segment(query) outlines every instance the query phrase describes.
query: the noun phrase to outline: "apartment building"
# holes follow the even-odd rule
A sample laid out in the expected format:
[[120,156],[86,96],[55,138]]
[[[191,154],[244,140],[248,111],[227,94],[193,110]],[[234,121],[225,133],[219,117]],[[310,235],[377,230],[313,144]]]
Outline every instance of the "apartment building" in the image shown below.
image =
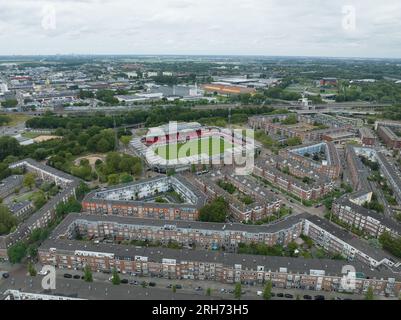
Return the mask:
[[246,255],[197,250],[177,250],[162,248],[145,248],[119,245],[82,243],[72,240],[61,240],[49,239],[44,242],[38,251],[40,262],[61,268],[82,270],[85,266],[89,266],[93,271],[109,271],[115,269],[120,272],[150,277],[162,277],[168,279],[185,279],[215,281],[226,283],[262,284],[270,279],[276,288],[292,288],[321,291],[346,291],[362,294],[371,286],[374,290],[375,295],[382,295],[399,296],[401,285],[399,275],[386,270],[376,271],[356,261],[351,264],[357,273],[353,279],[355,284],[352,288],[347,285],[348,276],[343,261]]
[[137,240],[158,243],[165,245],[171,242],[175,242],[188,248],[192,247],[215,250],[222,249],[226,252],[235,252],[239,244],[262,243],[269,246],[280,245],[284,246],[301,236],[304,215],[290,216],[273,224],[265,225],[249,225],[237,223],[215,223],[187,221],[168,221],[115,216],[105,216],[99,217],[86,214],[70,214],[58,227],[56,232],[61,239],[73,239],[76,235],[101,242],[112,240],[113,242]]
[[372,190],[368,182],[368,178],[369,174],[367,170],[358,156],[353,145],[348,145],[345,150],[345,157],[346,157],[348,173],[350,174],[350,179],[354,190],[359,191],[363,190],[365,191]]
[[[284,191],[289,193],[303,200],[316,200],[323,197],[334,189],[334,182],[326,179],[314,181],[309,184],[305,183],[300,179],[285,173],[276,168],[277,164],[268,160],[259,159],[254,166],[253,174],[256,176],[266,180],[270,183]],[[294,168],[289,166],[290,171]]]
[[287,119],[293,113],[287,113],[285,114],[265,115],[260,115],[252,116],[248,118],[248,125],[254,130],[265,129],[265,125],[269,123],[277,123]]
[[[332,179],[337,179],[341,172],[341,163],[335,144],[331,142],[323,142],[321,143],[313,143],[295,147],[287,148],[279,151],[279,155],[289,161],[294,161],[306,170],[309,170],[313,174],[318,173],[327,176]],[[324,154],[324,160],[314,160],[312,156],[315,154]]]
[[28,158],[18,162],[14,163],[9,166],[12,169],[18,168],[22,168],[26,171],[35,173],[39,179],[46,181],[53,182],[57,185],[63,187],[67,186],[71,184],[78,179],[68,174],[49,166]]
[[14,193],[15,189],[16,189],[22,186],[23,180],[23,176],[21,175],[13,175],[11,176],[6,178],[1,181],[0,182],[0,198],[3,199]]
[[369,209],[364,208],[362,205],[354,203],[349,197],[345,196],[334,201],[332,207],[332,214],[336,216],[340,221],[352,227],[362,231],[370,236],[377,238],[385,232],[389,233],[394,237],[401,237],[401,225],[394,220]]
[[[284,125],[278,122],[285,119],[284,115],[279,117],[279,115],[275,115],[273,116],[262,116],[250,117],[248,120],[248,124],[254,129],[259,129],[263,130],[266,134],[272,135],[285,136],[289,138],[299,137],[303,142],[318,141],[322,141],[324,135],[333,135],[338,134],[349,133],[352,128],[350,125],[337,127],[332,127],[325,129],[321,129],[315,130],[311,128],[311,124],[302,117],[297,117],[300,123],[295,125]],[[275,119],[279,119],[278,121]]]
[[359,135],[361,139],[363,145],[368,146],[372,146],[376,144],[377,139],[372,130],[366,127],[363,127],[359,129]]
[[[182,175],[170,176],[158,176],[150,179],[117,186],[99,191],[94,191],[88,194],[84,199],[82,203],[83,210],[93,214],[103,215],[107,214],[112,215],[129,216],[141,218],[147,218],[171,220],[186,220],[190,221],[197,220],[199,215],[199,211],[206,203],[206,197],[189,183]],[[168,194],[170,192],[174,192],[179,199],[171,199]],[[160,197],[166,197],[170,199],[162,203],[156,201]]]
[[[281,207],[281,200],[277,198],[274,194],[256,181],[246,176],[239,176],[234,174],[233,170],[222,167],[220,169],[209,172],[209,173],[196,176],[186,175],[187,179],[192,183],[194,187],[199,189],[207,196],[210,201],[218,197],[223,197],[228,203],[231,215],[237,221],[245,222],[261,220],[278,212]],[[234,186],[237,192],[232,194],[223,189],[220,184],[221,182],[225,183],[229,183]],[[250,202],[243,201],[244,195],[249,197]]]
[[389,148],[394,149],[401,149],[401,137],[396,134],[392,129],[393,128],[383,126],[379,126],[377,130],[377,132],[379,136]]
[[305,221],[303,233],[308,236],[327,251],[340,254],[348,259],[348,261],[360,261],[375,268],[382,265],[391,267],[400,263],[382,250],[371,247],[368,243],[361,240],[344,230],[329,222],[316,216],[310,216]]
[[21,168],[25,171],[30,172],[35,172],[39,178],[47,181],[54,182],[62,188],[60,192],[52,198],[41,208],[32,214],[21,223],[17,227],[15,231],[7,235],[0,236],[0,259],[8,260],[7,250],[9,247],[19,241],[23,240],[27,237],[36,229],[46,227],[53,218],[54,217],[57,205],[63,202],[67,202],[72,197],[76,196],[75,191],[79,184],[80,180],[72,176],[55,169],[31,159],[26,159],[12,164],[11,163],[10,168]]
[[386,156],[381,153],[375,152],[375,157],[378,162],[380,165],[380,170],[390,184],[393,190],[395,196],[399,204],[401,204],[401,173],[399,169],[386,158]]

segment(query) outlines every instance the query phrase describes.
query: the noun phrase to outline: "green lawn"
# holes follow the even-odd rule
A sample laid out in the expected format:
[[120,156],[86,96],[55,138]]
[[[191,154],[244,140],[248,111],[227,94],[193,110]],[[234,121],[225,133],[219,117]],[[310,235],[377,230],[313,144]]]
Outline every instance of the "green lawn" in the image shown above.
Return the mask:
[[21,134],[24,137],[29,139],[33,139],[39,136],[44,135],[43,133],[27,132],[25,132]]
[[15,197],[14,200],[16,200],[16,202],[22,202],[27,200],[31,200],[30,199],[34,192],[33,191],[29,191],[29,192],[23,194]]
[[164,146],[158,147],[155,151],[156,154],[165,159],[168,160],[178,159],[199,154],[201,153],[205,153],[209,156],[213,156],[224,153],[225,150],[232,148],[232,144],[222,138],[216,137],[210,137],[208,138],[199,139],[195,140],[191,140],[185,143],[178,143],[171,144]]
[[[5,125],[8,126],[15,126],[20,123],[25,122],[29,119],[33,117],[32,116],[17,114],[10,113],[6,113],[2,115],[6,115],[11,118],[11,122]],[[2,114],[1,112],[0,114]]]

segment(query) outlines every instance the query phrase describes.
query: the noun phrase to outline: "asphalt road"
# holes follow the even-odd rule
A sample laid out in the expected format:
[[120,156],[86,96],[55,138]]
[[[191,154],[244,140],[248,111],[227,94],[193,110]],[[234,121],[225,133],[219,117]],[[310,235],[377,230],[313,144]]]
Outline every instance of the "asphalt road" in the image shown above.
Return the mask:
[[[10,276],[7,280],[0,278],[0,294],[4,293],[8,289],[13,289],[27,292],[69,296],[78,298],[94,300],[181,300],[185,299],[190,300],[230,300],[234,299],[233,291],[235,287],[231,284],[227,284],[211,281],[177,280],[172,280],[161,278],[137,277],[126,275],[120,275],[121,279],[135,280],[138,281],[138,285],[128,284],[112,285],[109,280],[110,274],[96,273],[93,274],[94,282],[88,283],[80,279],[67,279],[63,277],[65,273],[82,276],[82,272],[70,270],[57,270],[56,285],[56,289],[51,291],[44,291],[41,285],[42,276],[31,277],[27,275],[25,266],[21,265],[14,266],[4,265],[0,265],[0,274],[4,271],[9,272]],[[307,290],[273,288],[273,292],[276,296],[271,300],[296,300],[297,294],[302,301],[304,295],[309,295],[313,297],[317,295],[324,295],[326,300],[330,300],[339,298],[344,299],[362,300],[364,296],[356,295],[343,294],[332,292],[322,292]],[[262,286],[258,286],[242,285],[243,294],[241,300],[262,300],[262,297],[258,296],[256,292],[264,290]],[[144,288],[140,285],[143,281],[156,283],[156,287],[148,287]],[[175,293],[167,286],[181,284],[182,289],[177,289]],[[279,293],[293,295],[293,298],[277,297]],[[206,295],[206,288],[211,288],[212,292],[210,297]],[[40,270],[39,264],[36,270]]]
[[25,123],[20,123],[14,126],[1,126],[0,129],[0,136],[6,136],[4,135],[10,136],[14,136],[24,131],[25,129]]

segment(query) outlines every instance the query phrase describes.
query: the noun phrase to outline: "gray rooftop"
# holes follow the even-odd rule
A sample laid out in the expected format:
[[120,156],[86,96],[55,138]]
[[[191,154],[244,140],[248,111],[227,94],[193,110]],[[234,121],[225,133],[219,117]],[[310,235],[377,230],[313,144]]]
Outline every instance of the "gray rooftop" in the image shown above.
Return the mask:
[[310,216],[306,219],[311,222],[333,235],[357,249],[362,252],[368,255],[378,261],[380,261],[387,258],[396,261],[397,259],[393,257],[388,253],[381,249],[378,249],[371,246],[365,241],[360,239],[356,236],[344,229],[336,225],[325,219],[320,218],[316,216]]
[[360,206],[354,203],[349,199],[349,195],[346,195],[334,201],[339,204],[343,206],[347,206],[349,207],[354,211],[361,215],[371,217],[379,221],[385,226],[401,234],[401,225],[396,221],[392,219],[378,213],[372,210],[370,210],[362,206]]
[[[120,259],[133,259],[137,256],[148,257],[149,261],[160,262],[165,258],[180,261],[191,261],[222,264],[226,266],[242,265],[242,270],[250,269],[254,270],[256,266],[264,266],[266,270],[270,270],[273,272],[279,272],[281,268],[287,268],[288,272],[304,274],[308,274],[312,270],[324,270],[327,276],[341,276],[341,272],[344,262],[336,260],[277,257],[236,254],[221,252],[182,249],[178,250],[163,248],[150,248],[111,244],[97,244],[72,240],[46,240],[38,250],[45,251],[55,247],[58,251],[72,253],[76,250],[113,254]],[[367,276],[378,279],[400,277],[385,269],[380,270],[372,270],[367,266],[355,261],[353,264],[358,272],[362,272]]]
[[175,226],[178,228],[187,228],[196,230],[227,231],[255,233],[273,233],[290,228],[301,221],[308,216],[307,214],[293,215],[270,224],[260,225],[250,225],[238,223],[217,223],[194,221],[167,221],[155,219],[146,219],[130,217],[126,217],[111,215],[104,215],[100,216],[82,213],[77,214],[69,214],[58,227],[54,230],[52,237],[57,238],[60,233],[64,233],[66,230],[74,221],[79,219],[91,222],[110,222],[128,225],[138,225],[158,227],[171,226]]

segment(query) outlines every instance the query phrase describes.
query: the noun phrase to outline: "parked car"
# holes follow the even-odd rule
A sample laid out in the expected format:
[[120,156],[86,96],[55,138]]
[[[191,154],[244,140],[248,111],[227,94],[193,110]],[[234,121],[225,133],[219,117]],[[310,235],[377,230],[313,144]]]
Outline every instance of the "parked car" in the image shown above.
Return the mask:
[[279,293],[278,292],[277,297],[284,297],[284,294],[283,293]]
[[305,295],[303,296],[304,300],[312,300],[312,296],[308,295]]
[[293,299],[293,295],[292,294],[288,294],[288,293],[284,295],[284,297],[289,299]]
[[156,285],[156,283],[154,282],[149,282],[149,286],[151,287],[155,287]]
[[4,273],[3,272],[2,277],[5,279],[9,278],[9,274],[8,273]]
[[172,284],[170,284],[165,287],[170,289],[171,287],[172,289]]
[[123,284],[128,284],[129,283],[128,279],[122,279],[121,282]]
[[74,275],[73,278],[79,280],[77,279],[81,279],[81,276],[79,275]]
[[174,287],[176,287],[176,289],[182,289],[182,285],[178,284]]
[[316,300],[325,300],[325,297],[322,295],[317,295],[313,298]]
[[198,287],[194,289],[197,291],[201,291],[204,289],[202,287],[198,286]]
[[138,285],[139,284],[138,281],[134,280],[135,281],[130,281],[129,284],[134,285]]
[[67,273],[63,275],[65,277],[63,278],[71,279],[73,276],[70,274]]

